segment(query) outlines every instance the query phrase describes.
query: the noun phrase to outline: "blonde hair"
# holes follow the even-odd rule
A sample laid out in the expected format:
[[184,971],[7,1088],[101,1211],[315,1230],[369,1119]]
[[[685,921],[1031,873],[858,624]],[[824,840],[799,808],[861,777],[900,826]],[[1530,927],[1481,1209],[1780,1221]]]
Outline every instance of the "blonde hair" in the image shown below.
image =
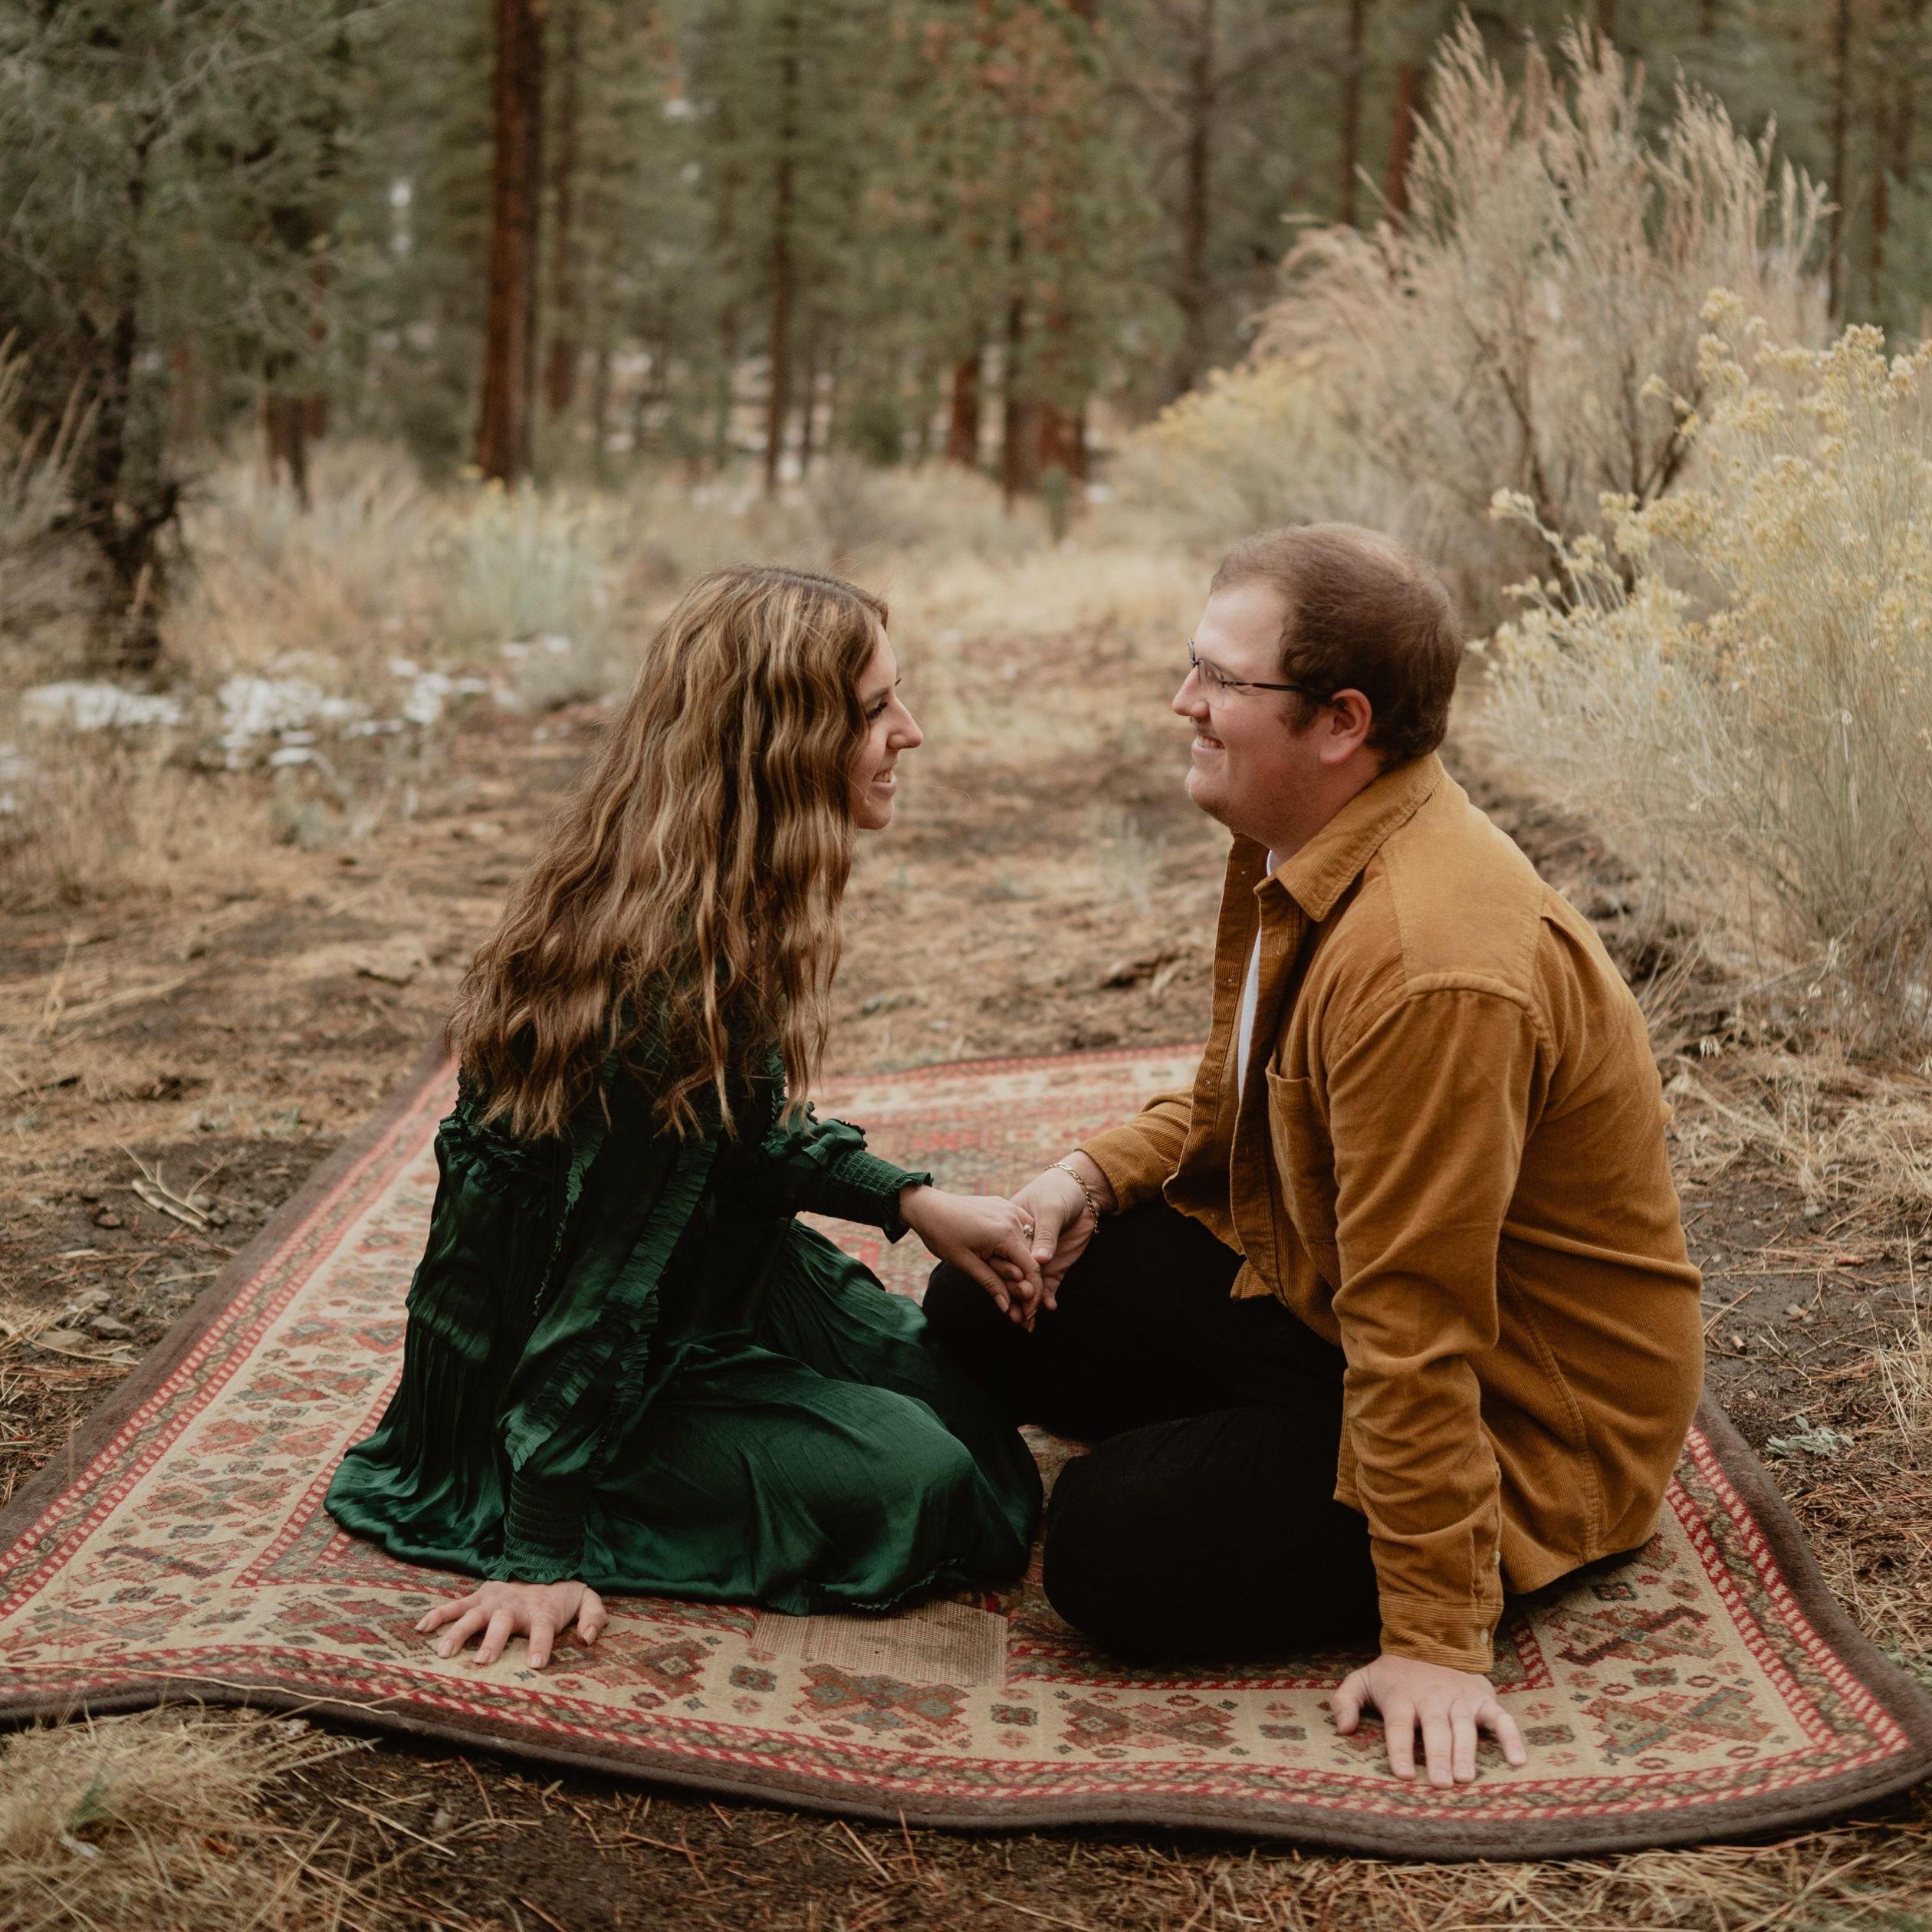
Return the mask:
[[699,1127],[698,1097],[708,1089],[727,1131],[734,1128],[731,1100],[777,1044],[792,1109],[803,1106],[823,1054],[840,941],[836,914],[849,875],[853,833],[849,768],[867,728],[857,689],[888,613],[882,602],[843,580],[800,569],[732,566],[692,583],[649,641],[631,692],[603,748],[465,975],[447,1035],[484,1099],[482,1117],[526,1139],[557,1134],[594,1089],[609,1054],[650,1083],[660,1125],[682,1135]]

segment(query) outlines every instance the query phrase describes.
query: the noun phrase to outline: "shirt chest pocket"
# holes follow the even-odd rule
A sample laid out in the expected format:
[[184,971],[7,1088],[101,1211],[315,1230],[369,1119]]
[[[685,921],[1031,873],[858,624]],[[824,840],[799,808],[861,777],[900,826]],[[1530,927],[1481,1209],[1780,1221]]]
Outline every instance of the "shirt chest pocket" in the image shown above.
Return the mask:
[[1332,1288],[1339,1286],[1340,1272],[1336,1234],[1336,1189],[1333,1150],[1312,1081],[1280,1074],[1271,1067],[1265,1069],[1270,1109],[1269,1142],[1277,1182],[1296,1234],[1318,1271]]

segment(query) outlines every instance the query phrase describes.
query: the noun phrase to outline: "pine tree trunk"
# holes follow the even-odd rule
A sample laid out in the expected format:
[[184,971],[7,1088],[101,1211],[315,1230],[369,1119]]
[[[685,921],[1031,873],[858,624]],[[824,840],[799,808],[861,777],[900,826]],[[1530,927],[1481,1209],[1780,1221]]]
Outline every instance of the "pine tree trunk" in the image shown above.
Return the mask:
[[1041,407],[1037,436],[1037,466],[1040,473],[1056,467],[1076,480],[1086,480],[1086,447],[1084,431],[1084,411],[1075,412],[1050,405]]
[[779,67],[780,95],[777,163],[774,174],[772,232],[768,267],[770,298],[767,330],[768,380],[764,485],[768,497],[777,491],[789,402],[792,315],[795,293],[792,246],[800,67],[798,53],[800,18],[796,6],[787,8],[780,21],[784,42]]
[[798,471],[801,480],[808,474],[815,454],[813,442],[818,380],[818,320],[815,314],[807,324],[802,353],[797,408]]
[[606,431],[611,392],[611,350],[608,339],[599,340],[593,361],[589,407],[593,478],[600,485],[606,480],[607,462]]
[[[335,0],[337,31],[327,54],[336,88],[328,97],[328,115],[319,142],[316,194],[318,238],[327,236],[340,210],[343,128],[339,104],[349,90],[353,68],[353,48],[347,25],[356,0]],[[325,386],[324,353],[328,338],[331,263],[327,254],[319,252],[310,265],[310,289],[311,310],[310,330],[315,385],[304,398],[303,429],[306,442],[311,445],[327,435],[330,398]]]
[[[1073,322],[1064,296],[1057,288],[1045,307],[1033,369],[1034,399],[1027,412],[1030,420],[1019,445],[1027,452],[1025,490],[1035,489],[1043,470],[1056,467],[1073,475],[1083,444],[1077,418],[1084,412],[1084,399],[1070,409],[1062,399],[1072,389],[1066,349]],[[1067,248],[1058,206],[1043,225],[1049,236],[1048,252],[1061,258],[1051,279],[1057,284],[1063,281]],[[1095,29],[1098,0],[1063,0],[1067,12],[1089,35]],[[1083,142],[1067,143],[1065,151],[1083,156]]]
[[1364,43],[1367,0],[1350,0],[1341,107],[1341,173],[1339,186],[1339,222],[1343,226],[1354,227],[1356,221]]
[[732,432],[737,396],[737,376],[741,351],[741,333],[740,318],[734,306],[723,310],[718,321],[720,368],[713,415],[712,455],[714,469],[721,472],[728,465],[732,452]]
[[280,393],[271,388],[263,399],[262,413],[266,450],[271,478],[284,478],[299,508],[305,513],[311,508],[308,470],[308,398]]
[[1039,468],[1037,409],[1027,396],[1024,370],[1026,304],[1018,285],[1018,271],[1022,255],[1021,238],[1016,227],[1010,241],[1009,261],[1014,279],[1007,310],[1002,362],[1002,425],[1001,481],[1004,498],[1009,511],[1017,496],[1031,493],[1037,486]]
[[120,668],[140,675],[151,672],[160,654],[159,615],[165,586],[159,535],[175,517],[179,491],[163,476],[156,476],[146,488],[130,491],[127,472],[134,380],[145,294],[140,250],[149,193],[149,159],[162,123],[158,111],[144,122],[131,143],[123,192],[128,225],[113,324],[104,338],[87,327],[95,385],[92,445],[77,468],[77,522],[95,545],[108,572],[101,615],[103,634]]
[[1214,159],[1212,141],[1217,96],[1216,0],[1200,0],[1192,23],[1194,36],[1188,63],[1187,133],[1183,153],[1180,265],[1174,297],[1181,319],[1181,339],[1169,379],[1170,397],[1184,393],[1200,382],[1208,365],[1210,293],[1207,264],[1211,218],[1211,192]]
[[1413,148],[1416,121],[1421,108],[1424,70],[1420,63],[1405,61],[1395,69],[1394,107],[1386,197],[1391,212],[1399,219],[1406,216],[1408,209],[1408,176]]
[[174,449],[190,448],[201,442],[205,432],[208,409],[207,386],[196,342],[178,341],[170,348],[167,417],[169,445]]
[[496,0],[496,57],[491,244],[477,464],[485,476],[510,483],[527,475],[531,465],[541,174],[544,25],[548,0]]
[[1830,126],[1832,212],[1829,232],[1828,296],[1829,311],[1835,318],[1842,317],[1846,295],[1844,264],[1847,193],[1846,168],[1849,111],[1851,0],[1837,0],[1833,25],[1832,104]]
[[561,72],[557,105],[557,139],[552,177],[551,332],[545,377],[546,403],[553,420],[566,414],[574,401],[582,327],[574,219],[578,165],[580,86],[582,59],[582,0],[563,0]]
[[977,468],[980,458],[981,353],[977,347],[971,356],[961,357],[953,364],[950,381],[949,409],[945,455],[948,462],[969,468]]
[[1886,243],[1890,211],[1890,175],[1886,159],[1890,147],[1891,104],[1882,85],[1874,87],[1873,165],[1871,176],[1868,217],[1868,303],[1871,317],[1882,317]]

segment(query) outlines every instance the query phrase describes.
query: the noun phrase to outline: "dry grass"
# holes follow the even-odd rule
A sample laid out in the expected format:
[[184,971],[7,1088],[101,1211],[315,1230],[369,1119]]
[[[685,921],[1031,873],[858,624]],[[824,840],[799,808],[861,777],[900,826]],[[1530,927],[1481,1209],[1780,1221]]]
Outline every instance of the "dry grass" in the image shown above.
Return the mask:
[[1668,1091],[1687,1109],[1673,1142],[1680,1176],[1697,1186],[1710,1185],[1732,1171],[1749,1155],[1768,1156],[1802,1192],[1808,1216],[1843,1227],[1899,1228],[1922,1249],[1932,1235],[1932,1082],[1916,1073],[1866,1069],[1822,1044],[1808,1053],[1749,1049],[1731,1057],[1721,1083],[1684,1069],[1674,1076]]
[[126,1928],[126,1932],[205,1932],[213,1927],[306,1928],[340,1924],[356,1892],[324,1864],[331,1830],[296,1831],[264,1815],[264,1795],[294,1771],[364,1747],[311,1729],[304,1721],[246,1713],[205,1717],[171,1709],[29,1730],[10,1739],[0,1754],[0,1924],[21,1932],[72,1927]]
[[1610,1932],[1610,1928],[1678,1928],[1690,1932],[1916,1932],[1932,1866],[1932,1826],[1924,1819],[1880,1831],[1844,1829],[1800,1834],[1774,1845],[1643,1852],[1607,1859],[1454,1865],[1399,1865],[1350,1859],[1213,1858],[1171,1873],[1175,1899],[1163,1899],[1163,1924],[1221,1927],[1246,1924],[1294,1932]]
[[[36,721],[17,692],[0,689],[0,857],[15,904],[72,906],[272,881],[287,848],[353,849],[387,819],[411,816],[464,705],[496,705],[531,715],[613,693],[626,682],[636,639],[692,574],[730,559],[839,566],[889,595],[902,656],[931,721],[963,744],[1043,755],[1117,706],[1098,658],[1084,711],[1055,717],[1040,702],[1040,653],[1119,633],[1178,663],[1201,573],[1174,549],[1101,540],[1051,547],[1037,518],[1007,518],[990,485],[953,470],[886,479],[841,461],[777,504],[716,486],[694,491],[649,483],[624,496],[468,488],[432,493],[390,452],[352,444],[320,454],[307,514],[242,462],[213,478],[189,525],[196,568],[166,627],[168,691],[178,721],[95,728]],[[1006,670],[988,680],[963,665],[962,651],[991,639],[1010,649]]]
[[1766,981],[1789,974],[1777,1001],[1792,1024],[1836,1026],[1870,1045],[1918,1056],[1932,1010],[1932,820],[1921,779],[1932,717],[1932,350],[1888,360],[1878,331],[1855,328],[1822,352],[1791,348],[1727,292],[1710,298],[1700,366],[1708,392],[1699,485],[1648,506],[1606,497],[1612,539],[1565,540],[1523,496],[1500,494],[1498,514],[1534,527],[1549,545],[1557,574],[1516,586],[1526,614],[1500,629],[1484,723],[1492,738],[1540,787],[1600,816],[1658,897],[1691,898],[1707,938]]

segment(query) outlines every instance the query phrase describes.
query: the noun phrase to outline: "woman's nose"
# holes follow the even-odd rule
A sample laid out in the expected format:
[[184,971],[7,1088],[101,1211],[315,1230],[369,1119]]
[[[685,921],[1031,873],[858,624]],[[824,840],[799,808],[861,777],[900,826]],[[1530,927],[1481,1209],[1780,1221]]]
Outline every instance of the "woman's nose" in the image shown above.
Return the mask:
[[904,721],[892,734],[893,741],[900,750],[915,748],[923,742],[923,731],[909,710],[904,713]]

